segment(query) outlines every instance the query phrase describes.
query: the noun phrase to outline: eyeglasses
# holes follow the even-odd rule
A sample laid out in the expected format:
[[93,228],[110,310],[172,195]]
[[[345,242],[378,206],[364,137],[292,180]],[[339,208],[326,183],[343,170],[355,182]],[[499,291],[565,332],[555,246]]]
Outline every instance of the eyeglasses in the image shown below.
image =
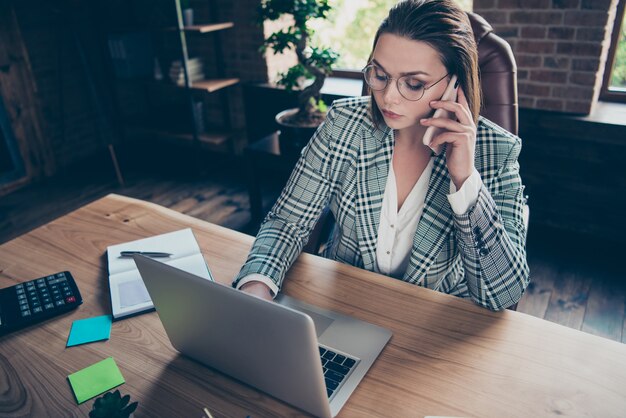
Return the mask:
[[[435,82],[427,87],[414,75],[406,75],[395,79],[396,81],[397,89],[404,98],[410,101],[419,101],[424,95],[426,90],[431,88],[448,76],[448,73]],[[381,91],[386,89],[390,81],[394,79],[384,72],[381,68],[374,64],[370,64],[363,69],[362,71],[365,81],[370,88],[375,91]]]

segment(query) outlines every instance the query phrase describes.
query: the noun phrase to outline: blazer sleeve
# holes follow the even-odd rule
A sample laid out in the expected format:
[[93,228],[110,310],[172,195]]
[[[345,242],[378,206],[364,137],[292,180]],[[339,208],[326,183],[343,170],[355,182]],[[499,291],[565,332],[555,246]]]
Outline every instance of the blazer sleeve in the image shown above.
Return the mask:
[[454,215],[457,239],[465,272],[465,278],[471,298],[481,306],[494,310],[500,310],[513,305],[519,301],[529,282],[529,269],[526,258],[526,227],[523,220],[523,210],[525,202],[523,195],[524,187],[520,179],[518,158],[521,148],[521,140],[517,138],[494,179],[486,185],[481,186],[476,204],[463,215]]
[[303,151],[286,185],[278,199],[263,221],[246,261],[232,284],[234,288],[242,278],[250,274],[257,273],[269,278],[280,288],[285,275],[306,244],[311,233],[323,209],[328,203],[333,181],[332,167],[334,156],[332,147],[333,137],[333,126],[336,120],[337,109],[331,107],[324,122],[317,130]]

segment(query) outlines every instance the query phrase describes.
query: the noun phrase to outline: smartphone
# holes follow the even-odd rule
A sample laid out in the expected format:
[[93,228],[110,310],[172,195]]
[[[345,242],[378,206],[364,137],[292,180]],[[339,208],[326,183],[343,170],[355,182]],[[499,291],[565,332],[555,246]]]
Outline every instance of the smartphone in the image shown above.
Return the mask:
[[[443,149],[443,144],[433,148],[430,145],[431,141],[441,133],[445,131],[445,129],[433,126],[429,126],[426,131],[423,137],[423,141],[424,145],[429,146],[435,155],[439,155]],[[449,83],[440,100],[445,101],[457,101],[457,76],[453,75],[450,79]],[[452,113],[442,108],[438,108],[434,113],[432,117],[435,118],[440,118],[440,117],[452,119],[453,115]]]

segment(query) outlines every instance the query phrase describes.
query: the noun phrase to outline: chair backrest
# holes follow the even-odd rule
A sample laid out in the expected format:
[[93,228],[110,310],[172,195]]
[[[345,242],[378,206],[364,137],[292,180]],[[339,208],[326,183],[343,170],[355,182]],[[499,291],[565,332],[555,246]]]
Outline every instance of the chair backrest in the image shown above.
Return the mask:
[[510,45],[503,39],[494,33],[490,24],[478,14],[467,12],[477,44],[480,76],[483,102],[480,114],[511,132],[518,135],[518,106],[517,83],[517,67]]

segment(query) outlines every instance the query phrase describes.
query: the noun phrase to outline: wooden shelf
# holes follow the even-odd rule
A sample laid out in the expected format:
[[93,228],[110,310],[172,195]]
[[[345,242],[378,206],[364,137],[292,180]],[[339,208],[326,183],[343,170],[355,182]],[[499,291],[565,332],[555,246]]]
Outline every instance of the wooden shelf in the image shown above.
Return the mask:
[[232,22],[225,22],[221,23],[187,26],[182,29],[187,32],[200,33],[208,33],[222,30],[232,28],[235,24]]
[[[224,79],[213,79],[201,80],[193,82],[191,86],[191,89],[198,92],[212,93],[236,84],[240,81],[238,78],[226,78]],[[167,78],[162,81],[151,81],[150,85],[157,88],[170,89],[185,89],[184,85],[173,84]]]
[[[183,31],[193,33],[198,33],[202,34],[228,29],[234,26],[234,22],[224,22],[222,23],[218,23],[198,25],[187,26],[183,27]],[[175,27],[170,27],[165,30],[170,31],[174,31],[178,29]]]
[[197,81],[192,83],[191,88],[195,90],[202,90],[211,93],[232,85],[237,84],[240,80],[236,78],[229,78],[225,79],[212,79]]

